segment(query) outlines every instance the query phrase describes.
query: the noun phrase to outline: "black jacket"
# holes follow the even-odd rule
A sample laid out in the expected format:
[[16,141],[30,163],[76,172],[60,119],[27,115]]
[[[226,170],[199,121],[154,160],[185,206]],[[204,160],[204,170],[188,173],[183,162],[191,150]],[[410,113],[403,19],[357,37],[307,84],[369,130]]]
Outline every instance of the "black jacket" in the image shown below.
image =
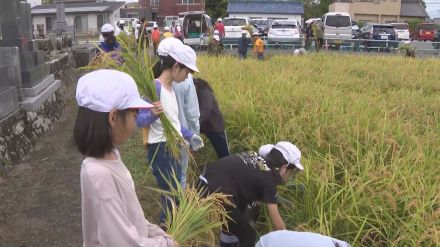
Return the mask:
[[242,54],[246,54],[248,49],[248,44],[249,46],[250,41],[249,39],[245,37],[241,37],[239,40],[238,45],[238,53]]
[[216,100],[213,92],[209,85],[204,81],[198,80],[200,79],[195,79],[194,81],[196,88],[200,111],[200,133],[224,133],[224,122],[223,117]]

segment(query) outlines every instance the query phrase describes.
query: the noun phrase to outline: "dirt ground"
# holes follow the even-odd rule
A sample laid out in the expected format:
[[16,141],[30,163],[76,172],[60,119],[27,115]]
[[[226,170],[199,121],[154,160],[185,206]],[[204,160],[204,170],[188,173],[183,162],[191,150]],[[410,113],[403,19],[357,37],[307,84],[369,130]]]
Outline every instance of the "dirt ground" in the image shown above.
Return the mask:
[[66,108],[59,121],[55,123],[54,128],[43,136],[37,143],[26,159],[16,164],[14,169],[4,177],[0,177],[0,247],[61,246],[82,246],[80,188],[79,174],[82,157],[75,149],[72,138],[73,125],[76,112],[76,104],[74,95],[75,83],[70,83],[66,88]]

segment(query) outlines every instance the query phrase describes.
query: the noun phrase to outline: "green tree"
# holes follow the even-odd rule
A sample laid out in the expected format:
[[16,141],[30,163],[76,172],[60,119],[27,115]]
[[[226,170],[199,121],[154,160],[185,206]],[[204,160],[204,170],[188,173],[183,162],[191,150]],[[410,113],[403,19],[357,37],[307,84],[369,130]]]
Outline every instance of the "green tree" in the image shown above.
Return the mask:
[[227,10],[228,0],[206,0],[205,3],[205,7],[206,11],[210,17],[211,16],[215,21],[218,18],[222,18],[226,16],[227,15],[226,8]]
[[331,0],[298,0],[304,3],[304,19],[306,20],[312,18],[321,17],[326,13],[328,12],[330,3],[331,3]]

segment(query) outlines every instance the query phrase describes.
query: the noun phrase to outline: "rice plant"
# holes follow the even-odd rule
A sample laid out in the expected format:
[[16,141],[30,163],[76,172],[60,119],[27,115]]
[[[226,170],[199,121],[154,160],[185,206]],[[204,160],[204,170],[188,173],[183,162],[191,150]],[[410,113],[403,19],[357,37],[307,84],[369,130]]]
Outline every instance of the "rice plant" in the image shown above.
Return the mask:
[[[85,69],[92,70],[107,68],[114,69],[129,74],[136,82],[139,92],[151,102],[159,101],[159,96],[156,92],[156,87],[154,82],[153,67],[156,62],[149,54],[149,50],[146,43],[138,42],[137,49],[133,49],[134,41],[129,37],[122,35],[120,38],[118,35],[117,39],[122,49],[118,51],[106,53],[102,51],[97,55]],[[179,160],[181,147],[186,147],[185,141],[180,134],[180,130],[176,130],[165,114],[160,114],[159,118],[163,128],[164,135],[166,139],[166,146],[169,151],[176,160]],[[118,56],[116,60],[114,56]]]
[[[281,196],[289,201],[281,210],[289,229],[311,231],[333,236],[348,241],[354,246],[440,246],[440,176],[438,170],[440,155],[440,75],[440,59],[405,59],[401,57],[390,57],[324,54],[315,54],[300,57],[275,56],[263,64],[251,58],[242,62],[238,58],[225,56],[216,58],[202,56],[198,61],[201,71],[200,76],[211,83],[223,111],[231,147],[235,152],[250,149],[256,150],[262,144],[288,140],[298,144],[303,153],[303,163],[307,168],[295,181],[305,189],[297,191],[283,186]],[[262,235],[271,230],[263,227]]]

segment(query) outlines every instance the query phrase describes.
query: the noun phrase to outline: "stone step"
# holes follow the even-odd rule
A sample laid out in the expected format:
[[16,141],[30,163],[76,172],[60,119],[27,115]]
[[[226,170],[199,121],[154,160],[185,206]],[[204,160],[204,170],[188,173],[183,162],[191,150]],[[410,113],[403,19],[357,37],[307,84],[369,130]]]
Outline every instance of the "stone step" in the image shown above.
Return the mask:
[[47,62],[45,63],[37,66],[25,71],[22,71],[22,87],[25,88],[32,88],[42,81],[46,76],[50,74],[50,63]]
[[10,87],[5,90],[1,91],[0,92],[0,119],[2,119],[11,113],[17,110],[18,108],[18,98],[17,89],[14,87]]
[[36,96],[50,85],[55,79],[53,74],[50,74],[50,75],[43,79],[42,81],[32,88],[21,88],[19,89],[20,95],[23,98]]
[[35,67],[36,63],[36,59],[34,55],[34,52],[28,52],[30,51],[26,52],[25,52],[20,55],[20,59],[21,67],[22,71],[30,70],[31,68]]
[[58,80],[56,80],[51,84],[39,94],[35,96],[26,98],[21,102],[19,102],[19,104],[23,110],[28,111],[35,111],[39,107],[48,99],[55,93],[55,91],[59,89],[62,85],[62,81]]
[[44,51],[34,51],[35,63],[36,65],[40,65],[44,63],[45,61],[45,55]]

